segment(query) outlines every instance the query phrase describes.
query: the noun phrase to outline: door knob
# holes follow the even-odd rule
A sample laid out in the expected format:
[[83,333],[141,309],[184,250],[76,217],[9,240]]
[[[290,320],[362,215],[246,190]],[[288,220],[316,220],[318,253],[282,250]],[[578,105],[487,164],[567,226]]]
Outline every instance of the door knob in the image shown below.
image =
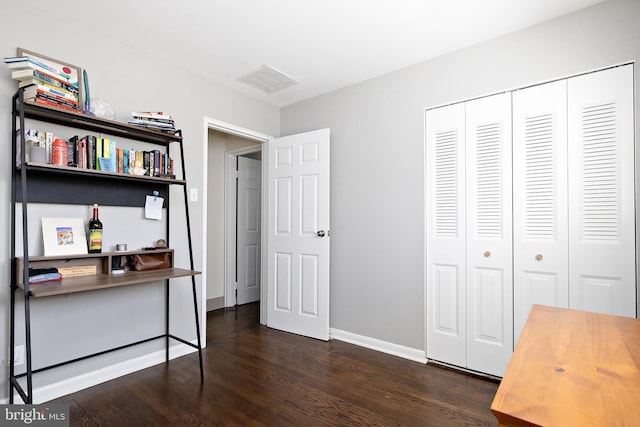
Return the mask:
[[319,236],[320,238],[325,237],[326,234],[324,230],[319,230],[319,232],[318,230],[316,234],[318,238]]
[[535,258],[535,259],[539,261],[543,259],[543,255],[541,254],[537,254]]
[[482,254],[486,257],[490,257],[491,256],[491,252],[489,251],[487,251]]

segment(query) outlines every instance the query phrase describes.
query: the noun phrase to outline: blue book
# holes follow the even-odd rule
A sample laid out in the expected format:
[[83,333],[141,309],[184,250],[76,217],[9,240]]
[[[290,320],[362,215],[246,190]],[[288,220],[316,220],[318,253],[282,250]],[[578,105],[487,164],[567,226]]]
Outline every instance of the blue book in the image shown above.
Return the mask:
[[52,281],[58,281],[62,279],[62,275],[58,272],[59,273],[48,273],[40,274],[29,277],[29,282],[30,284],[34,284]]

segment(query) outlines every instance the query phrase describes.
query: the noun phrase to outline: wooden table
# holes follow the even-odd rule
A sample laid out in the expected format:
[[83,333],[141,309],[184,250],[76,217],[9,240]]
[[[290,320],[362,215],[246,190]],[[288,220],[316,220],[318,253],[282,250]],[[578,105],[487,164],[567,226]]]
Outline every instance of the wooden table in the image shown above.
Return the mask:
[[534,305],[531,311],[511,360],[491,406],[492,411],[502,426],[640,426],[640,319],[630,318]]

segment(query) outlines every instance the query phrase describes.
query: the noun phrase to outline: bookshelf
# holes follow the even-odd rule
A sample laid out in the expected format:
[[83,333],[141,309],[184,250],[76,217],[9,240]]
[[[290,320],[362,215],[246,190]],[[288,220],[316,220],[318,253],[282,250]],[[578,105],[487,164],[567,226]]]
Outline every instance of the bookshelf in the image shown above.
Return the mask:
[[[201,340],[195,277],[199,272],[194,270],[182,136],[180,130],[170,133],[135,126],[129,124],[25,102],[23,89],[19,89],[12,98],[12,155],[10,159],[12,172],[11,211],[11,255],[12,263],[10,283],[11,297],[9,360],[13,360],[17,327],[25,327],[25,373],[16,374],[14,365],[10,362],[9,399],[12,404],[16,392],[27,405],[33,403],[33,375],[39,372],[158,339],[165,339],[165,360],[169,362],[169,344],[170,338],[198,350],[201,380],[204,380]],[[169,206],[169,186],[180,186],[183,190],[189,258],[189,268],[180,268],[174,266],[174,249],[137,250],[121,252],[104,252],[96,254],[49,256],[30,256],[28,241],[28,203],[83,204],[97,203],[101,205],[144,207],[145,196],[156,190]],[[161,335],[122,345],[95,354],[81,355],[77,358],[50,366],[32,367],[31,316],[31,298],[44,299],[77,292],[101,292],[110,289],[141,284],[150,282],[164,282],[164,314],[165,332]],[[143,176],[31,162],[26,162],[25,156],[26,144],[23,130],[30,120],[133,140],[160,147],[167,153],[171,144],[178,144],[182,175],[179,179],[163,177]],[[171,334],[169,324],[170,279],[190,276],[193,299],[193,306],[197,344]],[[145,271],[132,271],[127,266],[122,274],[112,274],[111,267],[114,257],[128,257],[138,254],[165,254],[169,255],[170,267]],[[28,268],[63,267],[78,267],[79,273],[58,281],[29,285]],[[16,321],[16,300],[20,295],[24,300],[24,321]],[[22,237],[22,254],[16,253],[16,238],[19,232]],[[16,215],[16,203],[22,203],[22,222]],[[16,167],[17,146],[19,150],[20,162]],[[166,224],[166,236],[169,237],[169,220]],[[26,386],[18,380],[26,376]]]

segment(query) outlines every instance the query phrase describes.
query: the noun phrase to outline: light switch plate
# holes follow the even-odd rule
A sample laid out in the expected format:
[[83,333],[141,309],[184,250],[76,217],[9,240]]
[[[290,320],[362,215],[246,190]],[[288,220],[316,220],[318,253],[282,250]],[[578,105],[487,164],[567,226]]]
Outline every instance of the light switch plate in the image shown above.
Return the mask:
[[190,201],[195,202],[199,201],[198,200],[198,189],[196,188],[191,188],[190,191]]

